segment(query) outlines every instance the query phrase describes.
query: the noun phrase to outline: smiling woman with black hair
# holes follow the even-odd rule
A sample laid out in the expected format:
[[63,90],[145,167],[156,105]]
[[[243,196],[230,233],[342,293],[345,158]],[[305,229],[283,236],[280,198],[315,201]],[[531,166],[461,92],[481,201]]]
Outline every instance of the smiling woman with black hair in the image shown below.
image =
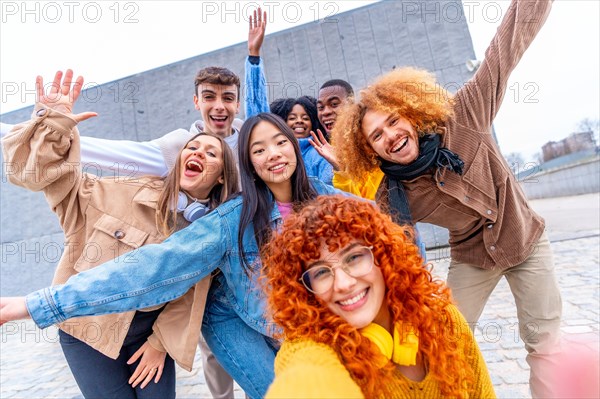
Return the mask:
[[299,143],[307,174],[318,178],[326,184],[332,184],[333,174],[333,166],[324,158],[318,153],[311,142],[314,141],[310,133],[320,134],[324,131],[317,117],[316,99],[308,96],[303,96],[296,99],[288,98],[277,99],[270,104],[270,111],[283,119],[292,130]]

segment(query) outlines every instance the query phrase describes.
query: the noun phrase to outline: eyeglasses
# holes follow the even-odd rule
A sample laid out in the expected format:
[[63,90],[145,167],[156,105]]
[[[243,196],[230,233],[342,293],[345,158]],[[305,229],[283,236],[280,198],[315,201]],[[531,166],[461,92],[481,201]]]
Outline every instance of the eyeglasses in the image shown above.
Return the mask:
[[366,275],[371,271],[374,264],[374,257],[372,251],[372,246],[368,247],[364,246],[356,246],[343,255],[341,260],[337,262],[340,265],[332,267],[321,261],[304,272],[300,279],[308,291],[318,295],[327,292],[333,287],[334,283],[335,269],[340,268],[348,275],[352,277],[360,277]]

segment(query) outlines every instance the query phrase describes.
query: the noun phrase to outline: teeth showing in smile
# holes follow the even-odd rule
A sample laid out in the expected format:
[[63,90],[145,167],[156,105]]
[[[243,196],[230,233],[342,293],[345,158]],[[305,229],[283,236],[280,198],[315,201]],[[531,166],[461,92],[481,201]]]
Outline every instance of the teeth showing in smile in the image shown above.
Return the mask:
[[212,119],[216,121],[222,122],[226,120],[228,118],[225,116],[223,117],[211,116],[211,120]]
[[270,168],[269,167],[269,171],[277,171],[283,169],[285,166],[285,164],[279,164],[274,166]]
[[296,127],[295,129],[294,127],[294,132],[299,133],[303,133],[305,130],[305,128],[301,127]]
[[340,304],[344,306],[348,306],[354,304],[363,298],[366,294],[367,290],[365,290],[363,291],[354,297],[347,300],[341,301],[339,301]]
[[405,137],[398,142],[398,144],[391,149],[391,152],[397,152],[403,148],[407,143],[408,139],[408,137]]
[[330,130],[333,128],[334,122],[335,121],[327,121],[323,123],[326,129]]
[[187,169],[198,172],[202,172],[202,165],[198,162],[193,160],[188,162],[187,163],[186,165]]

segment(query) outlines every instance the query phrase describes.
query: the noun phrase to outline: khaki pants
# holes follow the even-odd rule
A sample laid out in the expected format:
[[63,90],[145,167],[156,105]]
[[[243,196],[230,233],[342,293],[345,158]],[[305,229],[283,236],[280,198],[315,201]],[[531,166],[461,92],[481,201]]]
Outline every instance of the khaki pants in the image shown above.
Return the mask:
[[199,342],[199,346],[201,350],[204,376],[210,392],[214,399],[230,399],[234,398],[234,382],[231,376],[224,370],[215,357],[202,336],[200,334]]
[[554,272],[554,265],[552,253],[546,233],[544,233],[539,241],[535,252],[521,264],[504,270],[489,270],[452,260],[450,265],[447,282],[459,309],[473,328],[479,318],[490,295],[502,277],[506,278],[515,299],[520,335],[528,352],[526,359],[530,367],[530,389],[534,398],[554,398],[552,387],[553,383],[551,372],[557,360],[556,356],[560,349],[560,322],[562,310],[561,298]]

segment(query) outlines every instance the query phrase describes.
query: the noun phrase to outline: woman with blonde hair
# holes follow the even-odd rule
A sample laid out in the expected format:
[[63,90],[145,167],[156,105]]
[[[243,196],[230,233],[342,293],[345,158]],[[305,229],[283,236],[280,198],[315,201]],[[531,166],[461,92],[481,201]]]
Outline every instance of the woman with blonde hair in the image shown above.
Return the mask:
[[271,398],[290,397],[317,398],[342,397],[395,398],[424,397],[489,398],[495,395],[484,361],[471,332],[463,317],[451,303],[449,291],[442,282],[436,281],[423,265],[418,249],[410,238],[413,233],[406,227],[399,226],[370,204],[350,198],[331,196],[320,197],[286,220],[281,229],[264,249],[263,260],[269,309],[276,324],[282,328],[284,341],[275,361],[276,377],[267,395]]
[[438,225],[449,229],[452,258],[447,281],[459,308],[471,325],[475,326],[491,293],[501,278],[506,277],[515,299],[520,334],[528,353],[526,358],[531,370],[530,385],[534,397],[554,397],[551,387],[552,378],[548,371],[556,361],[555,355],[559,350],[561,299],[554,271],[554,265],[543,219],[532,209],[492,135],[492,124],[504,97],[510,75],[548,17],[552,2],[545,0],[513,0],[475,75],[452,96],[437,84],[431,73],[409,68],[395,70],[382,76],[361,92],[361,102],[348,107],[337,120],[333,134],[333,141],[342,169],[352,177],[359,178],[367,172],[380,168],[385,175],[378,190],[377,203],[389,207],[399,222],[424,222]]
[[[136,179],[100,178],[81,172],[80,139],[76,124],[97,114],[89,112],[73,115],[72,110],[83,83],[82,76],[72,83],[73,73],[68,69],[65,75],[58,71],[47,95],[41,77],[36,80],[38,100],[31,120],[14,128],[3,140],[4,160],[15,165],[17,173],[9,174],[10,182],[34,191],[43,191],[50,206],[57,215],[65,235],[65,250],[56,271],[53,284],[62,284],[72,276],[96,267],[122,255],[120,267],[133,266],[132,275],[141,274],[149,265],[138,261],[135,250],[148,244],[160,243],[167,237],[203,216],[239,190],[235,159],[228,145],[219,137],[203,132],[191,138],[177,156],[175,164],[165,178],[145,177]],[[175,398],[175,360],[182,368],[191,371],[202,322],[210,280],[207,276],[194,285],[180,299],[141,310],[66,320],[59,324],[60,343],[70,368],[81,391],[86,398]],[[120,287],[122,280],[106,279],[95,282],[106,287]]]

